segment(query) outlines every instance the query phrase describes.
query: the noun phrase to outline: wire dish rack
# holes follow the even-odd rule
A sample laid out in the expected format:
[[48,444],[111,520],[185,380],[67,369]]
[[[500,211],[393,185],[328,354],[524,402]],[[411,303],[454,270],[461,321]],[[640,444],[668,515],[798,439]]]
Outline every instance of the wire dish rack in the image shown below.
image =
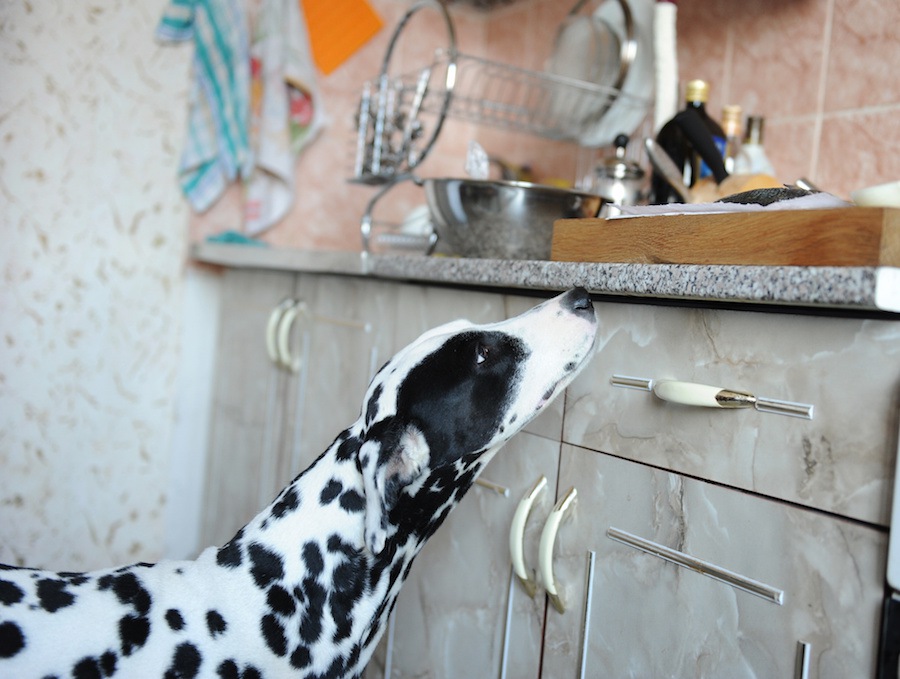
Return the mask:
[[[556,75],[538,72],[463,54],[457,54],[455,60],[456,68],[456,82],[451,94],[447,113],[449,117],[536,135],[555,140],[580,142],[600,120],[616,100],[628,99],[637,108],[645,108],[648,101],[628,96],[615,89]],[[430,71],[440,73],[452,68],[454,58],[445,50],[437,50]],[[441,98],[438,92],[423,102],[423,111],[438,112],[435,101]]]
[[539,72],[439,48],[431,64],[423,69],[394,77],[383,76],[364,85],[358,122],[355,179],[370,183],[380,183],[411,170],[422,161],[429,147],[417,148],[416,142],[428,132],[422,114],[430,114],[540,136],[549,139],[584,144],[614,103],[619,111],[627,108],[645,112],[649,105],[649,99],[630,96],[616,89],[552,74]]

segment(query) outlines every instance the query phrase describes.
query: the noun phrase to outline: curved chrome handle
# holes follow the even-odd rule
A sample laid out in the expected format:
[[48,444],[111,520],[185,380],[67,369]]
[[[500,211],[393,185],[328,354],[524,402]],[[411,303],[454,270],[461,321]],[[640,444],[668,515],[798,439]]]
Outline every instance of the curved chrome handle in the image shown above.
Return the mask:
[[542,581],[552,604],[561,613],[565,613],[565,603],[562,595],[560,583],[556,580],[553,571],[553,554],[556,537],[559,527],[567,512],[573,505],[577,495],[577,490],[573,486],[555,505],[547,520],[541,536],[539,551],[539,564]]
[[298,372],[302,363],[301,358],[292,356],[289,345],[289,338],[295,320],[298,314],[306,312],[306,306],[304,302],[300,301],[292,301],[292,304],[285,310],[278,323],[277,342],[277,352],[281,365],[288,370],[292,372]]
[[266,327],[266,345],[267,353],[271,361],[277,365],[281,365],[281,358],[278,351],[277,336],[278,327],[284,313],[294,304],[294,300],[289,298],[282,301],[279,305],[274,308],[269,317]]
[[761,412],[791,416],[812,420],[814,413],[814,405],[760,397],[745,391],[722,388],[717,386],[674,380],[659,380],[621,375],[613,375],[609,382],[614,386],[630,388],[652,392],[660,399],[674,403],[693,406],[728,409],[753,408]]
[[529,570],[525,564],[524,553],[524,532],[527,520],[535,500],[547,484],[547,478],[542,474],[529,491],[524,495],[516,509],[511,525],[509,543],[512,563],[514,572],[530,597],[534,598],[537,591],[537,583],[533,569]]

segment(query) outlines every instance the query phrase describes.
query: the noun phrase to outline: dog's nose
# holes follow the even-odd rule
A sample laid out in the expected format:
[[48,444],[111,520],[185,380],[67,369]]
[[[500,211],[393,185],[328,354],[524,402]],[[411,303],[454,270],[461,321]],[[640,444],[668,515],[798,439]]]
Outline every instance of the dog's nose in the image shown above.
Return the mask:
[[574,314],[593,319],[594,315],[593,305],[587,292],[583,287],[576,287],[566,293],[561,301],[563,306]]

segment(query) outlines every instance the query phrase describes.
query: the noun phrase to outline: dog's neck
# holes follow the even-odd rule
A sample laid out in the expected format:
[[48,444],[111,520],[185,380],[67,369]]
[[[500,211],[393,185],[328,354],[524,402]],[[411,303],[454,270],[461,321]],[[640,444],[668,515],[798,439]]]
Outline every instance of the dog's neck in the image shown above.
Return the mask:
[[[357,460],[361,427],[358,423],[342,433],[322,456],[280,493],[276,499],[215,554],[219,565],[235,564],[241,559],[249,559],[256,586],[268,588],[268,599],[282,602],[277,620],[287,640],[286,653],[298,669],[316,667],[317,656],[335,658],[343,664],[340,676],[356,677],[366,666],[387,624],[387,620],[416,555],[469,488],[492,454],[474,453],[444,468],[423,470],[422,476],[400,490],[389,516],[389,530],[383,550],[374,556],[365,546],[365,503],[363,478]],[[295,546],[283,560],[275,556],[286,544]],[[299,640],[291,643],[291,630],[299,630]],[[320,581],[333,583],[330,592],[320,587]],[[322,526],[331,526],[331,534],[322,538]]]

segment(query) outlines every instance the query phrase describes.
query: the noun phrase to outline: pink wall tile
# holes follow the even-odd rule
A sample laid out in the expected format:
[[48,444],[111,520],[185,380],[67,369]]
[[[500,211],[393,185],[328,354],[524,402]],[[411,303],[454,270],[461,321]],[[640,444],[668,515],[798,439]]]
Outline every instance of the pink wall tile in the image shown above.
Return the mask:
[[818,164],[816,176],[822,188],[847,198],[852,190],[900,178],[900,126],[897,122],[900,110],[895,109],[888,111],[866,111],[828,117],[823,121]]
[[897,104],[900,100],[900,8],[898,0],[841,0],[834,3],[834,18],[831,36],[831,46],[827,62],[827,86],[825,96],[825,111],[829,112],[876,105]]
[[764,113],[767,117],[794,116],[807,114],[816,110],[823,66],[823,35],[826,25],[828,0],[808,0],[804,2],[784,2],[780,0],[760,0],[752,3],[741,3],[741,9],[730,25],[733,42],[733,53],[729,94],[732,103],[742,103],[746,110]]

